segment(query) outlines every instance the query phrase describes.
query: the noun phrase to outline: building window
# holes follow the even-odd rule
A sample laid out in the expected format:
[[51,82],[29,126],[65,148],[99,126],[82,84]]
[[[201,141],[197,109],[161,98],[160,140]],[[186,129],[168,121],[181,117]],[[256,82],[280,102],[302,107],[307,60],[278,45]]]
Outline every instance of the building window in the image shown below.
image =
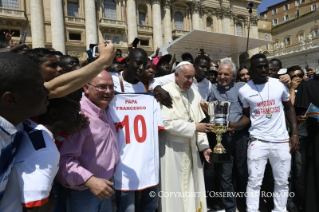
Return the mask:
[[284,21],[288,21],[290,19],[289,16],[290,15],[285,15],[284,17]]
[[267,21],[267,14],[266,13],[263,15],[265,21],[266,19]]
[[313,37],[318,37],[319,35],[319,28],[314,28],[312,31]]
[[242,24],[240,23],[236,23],[236,35],[239,36],[243,36],[242,31]]
[[288,10],[289,8],[289,4],[287,4],[283,6],[284,11]]
[[67,10],[68,16],[79,17],[78,14],[78,4],[76,3],[67,2]]
[[299,11],[296,11],[295,14],[295,18],[298,18],[299,16]]
[[273,19],[273,25],[277,25],[278,23],[278,19]]
[[277,14],[278,12],[277,8],[275,9],[273,9],[272,12],[273,15]]
[[11,9],[19,10],[19,0],[0,0],[0,7]]
[[213,21],[211,17],[207,17],[206,22],[206,26],[207,28],[211,28],[213,24]]
[[112,0],[104,0],[104,17],[108,19],[112,19],[114,20],[118,19],[116,17],[116,3]]
[[286,46],[291,44],[291,40],[290,37],[286,37],[285,40],[285,44]]
[[72,40],[81,41],[81,33],[69,33],[69,40]]
[[143,46],[149,46],[149,40],[140,40],[140,45]]
[[313,11],[317,10],[317,5],[315,4],[313,5],[311,5],[311,11]]
[[175,28],[175,29],[179,30],[183,30],[183,15],[181,13],[177,12],[174,14]]
[[0,31],[0,35],[5,35],[7,33],[11,32],[11,34],[14,33],[13,36],[14,37],[20,37],[20,30],[9,29],[5,29],[1,28]]
[[139,12],[139,25],[145,25],[145,21],[146,15],[145,13]]
[[299,0],[298,0],[296,1],[295,2],[295,6],[299,6]]

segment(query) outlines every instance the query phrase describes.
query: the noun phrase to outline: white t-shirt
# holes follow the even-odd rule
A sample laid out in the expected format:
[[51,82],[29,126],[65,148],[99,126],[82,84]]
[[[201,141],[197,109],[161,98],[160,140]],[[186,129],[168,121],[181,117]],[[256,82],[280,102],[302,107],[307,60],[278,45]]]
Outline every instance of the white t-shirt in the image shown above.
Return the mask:
[[0,206],[5,191],[12,168],[13,165],[21,142],[23,134],[23,126],[21,122],[17,127],[13,125],[8,121],[2,117],[0,115]]
[[198,83],[195,77],[194,77],[193,81],[192,88],[200,93],[202,100],[207,100],[208,98],[209,93],[210,95],[210,91],[212,87],[212,86],[211,82],[209,80],[205,78],[200,82]]
[[[272,78],[268,78],[268,82],[264,84],[254,84],[252,80],[251,80],[239,89],[239,97],[243,105],[243,108],[250,108],[250,114],[251,126],[249,130],[250,136],[256,138],[265,140],[271,142],[285,142],[289,141],[289,137],[288,132],[286,126],[285,118],[285,114],[283,110],[283,106],[282,102],[290,102],[290,96],[288,90],[283,83],[279,82],[279,80]],[[269,109],[272,115],[271,118],[266,118],[267,110]],[[258,92],[256,89],[257,86]]]
[[[143,83],[139,81],[137,84],[132,84],[124,80],[124,77],[123,80],[124,93],[131,93],[146,92],[146,91],[145,87]],[[113,72],[114,73],[110,73],[112,77],[114,85],[116,86],[115,90],[118,92],[122,92],[118,74]],[[123,72],[119,73],[122,74]]]
[[22,205],[26,207],[35,207],[44,205],[48,200],[54,178],[58,170],[60,154],[54,142],[53,134],[45,127],[29,120],[24,121],[24,133],[20,148],[17,154],[15,162],[2,201],[0,208],[0,211],[10,211],[19,212],[23,210]]
[[159,182],[159,164],[158,131],[159,129],[163,129],[163,124],[160,107],[159,103],[155,99],[153,95],[149,93],[141,94],[129,94],[117,93],[110,105],[109,111],[116,126],[119,144],[120,160],[116,168],[114,176],[114,187],[116,190],[127,191],[131,191],[142,190],[157,185]]

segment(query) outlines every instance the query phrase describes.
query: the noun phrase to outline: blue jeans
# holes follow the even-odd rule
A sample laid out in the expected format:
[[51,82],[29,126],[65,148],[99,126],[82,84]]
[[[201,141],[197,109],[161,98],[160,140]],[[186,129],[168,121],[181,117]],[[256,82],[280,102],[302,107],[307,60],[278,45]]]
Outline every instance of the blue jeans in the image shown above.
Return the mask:
[[[117,212],[155,212],[158,206],[158,186],[156,186],[140,191],[130,191],[126,192],[120,191],[116,191],[116,196]],[[155,196],[151,197],[150,193],[155,194]]]
[[67,194],[66,195],[66,206],[67,212],[112,212],[112,203],[111,198],[101,199],[100,199],[93,194],[89,189],[83,190],[85,191],[80,191],[72,189],[66,189]]
[[52,212],[66,212],[66,198],[68,190],[69,189],[62,186],[62,185],[55,181],[52,187],[53,192],[54,191],[56,198],[55,197],[55,201],[54,210],[53,208]]

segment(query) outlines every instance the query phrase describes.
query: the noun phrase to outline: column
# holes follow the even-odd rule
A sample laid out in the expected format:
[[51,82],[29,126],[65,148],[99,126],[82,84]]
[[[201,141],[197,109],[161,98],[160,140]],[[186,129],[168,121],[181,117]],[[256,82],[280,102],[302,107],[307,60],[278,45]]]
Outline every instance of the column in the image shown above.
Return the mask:
[[89,44],[93,44],[98,43],[97,26],[96,16],[95,1],[93,0],[85,0],[85,24],[86,40],[86,44],[87,48],[89,48]]
[[257,16],[253,16],[252,14],[251,19],[251,28],[250,32],[251,36],[249,37],[254,38],[258,38],[258,18]]
[[222,20],[222,30],[223,28],[222,32],[226,34],[231,34],[231,22],[229,17],[224,17]]
[[152,14],[153,32],[153,48],[155,49],[162,46],[163,42],[162,37],[162,33],[161,16],[161,8],[160,1],[158,0],[153,0],[152,3]]
[[32,48],[46,47],[45,46],[45,38],[44,23],[43,8],[43,4],[42,0],[30,0],[30,8],[31,22],[31,26]]
[[135,38],[138,34],[137,33],[137,22],[136,5],[135,0],[127,0],[127,15],[128,33],[128,44],[132,43]]
[[200,20],[199,16],[200,8],[200,3],[198,2],[194,3],[193,2],[191,8],[192,16],[192,28],[193,30],[198,29],[200,29]]
[[58,51],[60,51],[64,54],[66,53],[65,44],[65,33],[63,9],[62,0],[50,0],[51,20],[51,25],[52,43],[52,47]]
[[172,34],[171,17],[171,3],[168,1],[167,0],[164,6],[164,17],[163,21],[164,33],[164,43],[167,43],[172,41]]

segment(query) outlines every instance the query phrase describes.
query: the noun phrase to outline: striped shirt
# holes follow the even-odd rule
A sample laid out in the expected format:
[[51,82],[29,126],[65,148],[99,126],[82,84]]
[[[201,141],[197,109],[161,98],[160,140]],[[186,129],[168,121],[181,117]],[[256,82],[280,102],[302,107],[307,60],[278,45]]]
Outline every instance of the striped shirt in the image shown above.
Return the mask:
[[81,100],[81,109],[84,114],[89,117],[89,125],[87,128],[68,136],[61,146],[60,151],[61,158],[60,159],[60,167],[56,179],[65,187],[66,187],[78,190],[84,190],[88,188],[84,184],[90,177],[94,176],[98,178],[109,179],[114,175],[115,167],[119,160],[118,144],[115,132],[115,125],[108,111],[108,107],[103,110],[93,104],[90,100],[83,96]]

